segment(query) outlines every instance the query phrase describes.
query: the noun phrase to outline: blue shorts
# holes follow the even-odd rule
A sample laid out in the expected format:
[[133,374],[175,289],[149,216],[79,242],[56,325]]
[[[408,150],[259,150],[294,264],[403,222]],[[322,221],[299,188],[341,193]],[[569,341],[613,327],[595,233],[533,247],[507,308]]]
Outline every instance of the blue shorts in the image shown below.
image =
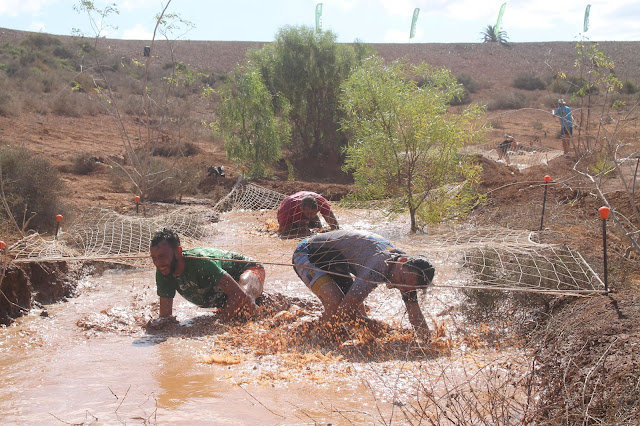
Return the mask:
[[292,261],[294,266],[294,269],[300,278],[308,288],[313,289],[313,286],[320,277],[327,275],[327,272],[313,265],[309,259],[309,250],[308,239],[305,239],[299,244],[294,252]]

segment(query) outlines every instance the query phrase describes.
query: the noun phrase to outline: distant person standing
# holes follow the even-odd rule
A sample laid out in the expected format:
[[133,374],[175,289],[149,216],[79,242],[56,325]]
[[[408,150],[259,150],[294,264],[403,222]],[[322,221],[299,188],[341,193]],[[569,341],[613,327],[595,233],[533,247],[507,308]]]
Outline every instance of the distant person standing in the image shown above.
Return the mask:
[[513,136],[507,134],[504,141],[499,144],[496,149],[498,154],[498,159],[504,159],[507,165],[510,165],[509,155],[508,153],[513,150],[515,142]]
[[277,217],[279,225],[278,233],[284,234],[308,235],[311,228],[323,228],[317,215],[321,214],[331,229],[338,229],[338,222],[334,214],[328,201],[323,197],[317,193],[306,191],[300,191],[285,198],[281,203],[277,212]]
[[553,111],[553,115],[560,119],[561,127],[561,133],[560,131],[563,147],[564,155],[569,155],[570,153],[572,132],[573,128],[573,120],[572,116],[571,109],[566,103],[563,99],[558,99],[558,108]]

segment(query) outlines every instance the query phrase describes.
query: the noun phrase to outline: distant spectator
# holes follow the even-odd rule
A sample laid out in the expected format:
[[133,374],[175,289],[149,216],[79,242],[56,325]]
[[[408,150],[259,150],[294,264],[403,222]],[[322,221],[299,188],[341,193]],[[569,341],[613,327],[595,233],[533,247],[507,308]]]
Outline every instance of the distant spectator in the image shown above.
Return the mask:
[[288,234],[305,235],[309,234],[311,228],[322,228],[318,214],[319,212],[331,229],[338,229],[339,225],[328,201],[323,197],[317,193],[306,191],[300,191],[285,198],[280,205],[277,212],[277,217],[279,225],[278,233],[283,234]]
[[558,99],[558,108],[553,111],[553,115],[560,119],[561,127],[561,136],[564,154],[568,155],[570,154],[572,131],[573,129],[573,120],[572,116],[571,109],[566,103],[563,99]]

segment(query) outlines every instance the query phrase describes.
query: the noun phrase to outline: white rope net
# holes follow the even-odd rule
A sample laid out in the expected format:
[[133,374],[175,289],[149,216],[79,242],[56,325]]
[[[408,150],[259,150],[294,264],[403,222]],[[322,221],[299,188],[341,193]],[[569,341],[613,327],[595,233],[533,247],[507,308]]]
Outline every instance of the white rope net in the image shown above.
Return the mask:
[[479,154],[493,161],[505,163],[520,170],[539,165],[548,165],[548,162],[563,155],[563,151],[542,146],[530,145],[526,146],[522,145],[517,145],[514,149],[510,150],[503,156],[501,156],[497,147],[492,145],[485,144],[481,146],[468,147],[466,152],[471,153]]
[[[598,276],[578,252],[564,245],[540,242],[542,236],[551,241],[563,241],[551,234],[499,228],[448,228],[442,227],[416,240],[406,247],[401,247],[409,253],[425,253],[438,264],[447,264],[454,273],[437,276],[436,285],[440,287],[528,291],[544,293],[585,294],[602,292],[604,286]],[[63,259],[74,260],[101,260],[138,266],[150,266],[148,252],[149,242],[155,231],[165,227],[172,228],[183,238],[199,241],[206,235],[205,218],[212,214],[212,210],[202,207],[183,207],[168,213],[153,217],[129,216],[98,208],[89,209],[67,232],[60,233],[57,239],[43,237],[37,234],[31,235],[8,248],[17,262]],[[213,213],[225,210],[260,210],[277,208],[285,195],[253,184],[237,185],[213,209]],[[352,256],[340,261],[366,268],[371,256],[360,258]],[[243,245],[243,253],[251,255],[251,244]],[[278,266],[290,266],[287,260],[273,263]],[[291,259],[291,253],[287,253],[282,259]],[[266,264],[271,263],[263,259],[256,259]]]

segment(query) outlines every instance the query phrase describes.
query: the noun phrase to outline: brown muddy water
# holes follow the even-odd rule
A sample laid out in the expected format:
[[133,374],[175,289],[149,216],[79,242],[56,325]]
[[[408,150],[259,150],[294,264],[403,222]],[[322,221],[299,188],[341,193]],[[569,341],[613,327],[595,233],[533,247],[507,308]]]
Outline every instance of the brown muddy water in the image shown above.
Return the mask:
[[[321,307],[288,265],[298,240],[282,240],[270,232],[275,216],[273,212],[231,212],[222,215],[203,244],[245,253],[267,264],[266,296],[263,317],[247,324],[220,324],[212,311],[193,306],[177,296],[173,308],[179,323],[149,334],[143,324],[158,314],[153,268],[111,270],[99,276],[88,276],[79,283],[79,296],[46,308],[47,317],[36,310],[0,331],[0,418],[3,424],[302,424],[326,423],[339,424],[410,423],[428,413],[428,400],[446,402],[449,395],[474,386],[487,388],[490,381],[517,400],[523,393],[509,383],[526,372],[525,352],[509,346],[501,349],[481,343],[482,325],[466,325],[456,310],[462,297],[453,289],[432,288],[420,301],[438,336],[431,345],[413,339],[399,294],[381,286],[366,299],[369,315],[385,324],[378,329],[357,328],[332,331],[330,339],[317,325]],[[457,272],[443,253],[430,253],[423,235],[410,236],[405,218],[390,221],[369,210],[338,210],[337,214],[344,228],[371,230],[386,237],[408,253],[425,253],[436,264],[436,282],[456,282]]]

